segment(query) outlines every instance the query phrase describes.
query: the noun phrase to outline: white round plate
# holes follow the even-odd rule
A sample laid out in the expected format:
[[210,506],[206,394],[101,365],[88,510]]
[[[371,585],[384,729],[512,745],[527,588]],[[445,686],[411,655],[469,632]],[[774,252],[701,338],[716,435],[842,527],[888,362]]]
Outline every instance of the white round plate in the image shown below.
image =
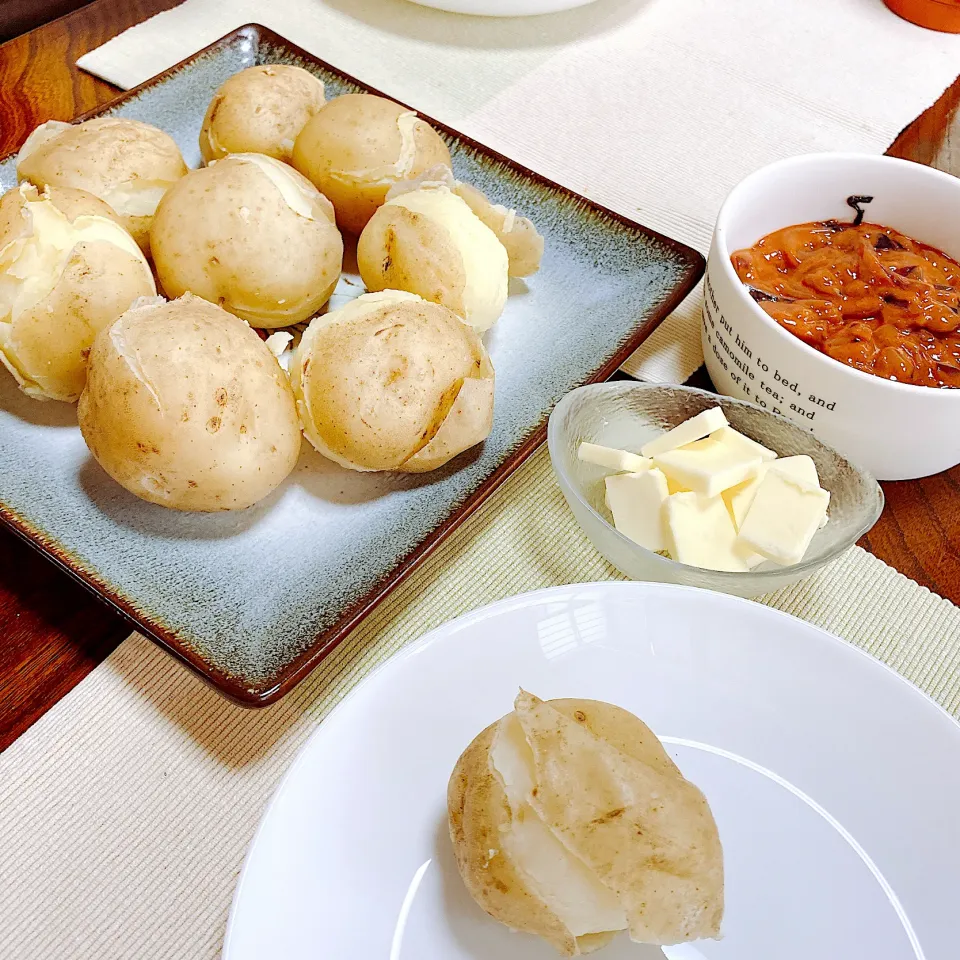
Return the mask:
[[416,4],[449,12],[492,17],[510,17],[539,15],[563,11],[590,4],[595,0],[411,0]]
[[[448,623],[395,657],[359,685],[316,731],[282,781],[251,846],[234,899],[223,956],[228,960],[548,960],[556,954],[530,935],[512,933],[486,916],[468,895],[457,873],[447,833],[445,795],[448,777],[461,751],[480,730],[507,711],[520,685],[543,698],[580,696],[619,704],[651,724],[687,777],[703,789],[716,818],[725,852],[726,896],[724,939],[665,949],[668,960],[951,960],[960,955],[957,914],[960,885],[960,728],[943,710],[889,669],[839,639],[769,608],[716,593],[654,583],[567,586],[510,599]],[[622,936],[596,956],[605,960],[660,958],[660,950],[635,946]]]

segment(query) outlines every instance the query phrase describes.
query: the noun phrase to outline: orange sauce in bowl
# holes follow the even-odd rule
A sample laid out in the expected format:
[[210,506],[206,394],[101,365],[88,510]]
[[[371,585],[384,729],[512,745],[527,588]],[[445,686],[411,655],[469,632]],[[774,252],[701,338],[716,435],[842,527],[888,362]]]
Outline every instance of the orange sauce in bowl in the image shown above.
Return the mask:
[[941,388],[960,388],[960,263],[935,248],[915,240],[891,228],[871,223],[846,223],[830,220],[789,226],[766,235],[753,246],[736,251],[731,258],[734,269],[760,307],[783,328],[831,358],[868,373],[902,383]]

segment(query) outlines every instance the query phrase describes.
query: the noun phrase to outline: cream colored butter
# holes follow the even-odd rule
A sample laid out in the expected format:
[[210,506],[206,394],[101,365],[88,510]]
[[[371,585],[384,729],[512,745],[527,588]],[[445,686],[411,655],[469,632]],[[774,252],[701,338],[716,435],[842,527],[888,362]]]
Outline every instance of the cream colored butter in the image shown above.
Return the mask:
[[812,486],[819,487],[819,479],[813,459],[806,455],[799,455],[769,461],[761,464],[755,477],[724,491],[723,496],[736,526],[739,529],[768,470],[772,470],[785,474]]
[[665,550],[667,546],[665,534],[663,505],[669,496],[666,478],[659,469],[648,469],[642,472],[618,474],[606,477],[605,484],[606,503],[613,516],[615,528],[634,542],[647,549],[656,552]]
[[635,473],[650,469],[653,465],[653,460],[626,451],[582,441],[578,448],[578,460],[616,471]]
[[756,476],[762,462],[753,452],[740,446],[711,436],[652,457],[654,465],[679,484],[705,497],[715,497],[727,489]]
[[402,194],[388,201],[386,205],[399,206],[426,217],[444,229],[461,258],[465,279],[463,294],[466,321],[479,332],[489,329],[501,315],[508,295],[508,254],[495,233],[476,216],[465,201],[455,194],[445,185],[437,185]]
[[736,551],[737,533],[723,500],[719,496],[707,498],[690,492],[671,495],[665,502],[665,520],[670,553],[675,560],[692,566],[722,571],[743,572],[749,569],[746,560]]
[[641,454],[646,457],[653,457],[704,438],[728,424],[722,408],[716,407],[702,412],[680,424],[666,433],[647,443],[641,449]]
[[730,426],[724,426],[711,435],[711,437],[725,443],[732,448],[742,450],[746,453],[765,461],[775,461],[778,457],[776,452],[740,433]]
[[768,470],[756,493],[739,531],[738,540],[742,549],[748,549],[782,565],[790,565],[801,561],[826,513],[830,497],[828,492],[781,472]]

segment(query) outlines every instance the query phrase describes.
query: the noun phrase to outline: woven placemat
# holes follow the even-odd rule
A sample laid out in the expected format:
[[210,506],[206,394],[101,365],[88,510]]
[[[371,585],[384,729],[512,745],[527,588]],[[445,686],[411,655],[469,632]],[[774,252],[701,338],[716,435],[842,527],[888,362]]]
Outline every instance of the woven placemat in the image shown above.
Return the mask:
[[[622,578],[594,550],[577,526],[554,479],[545,448],[539,451],[305,682],[281,703],[262,711],[248,711],[227,702],[144,638],[133,636],[0,757],[0,956],[26,960],[129,960],[183,960],[218,956],[231,896],[244,853],[269,796],[295,752],[319,722],[362,677],[405,644],[456,615],[501,598],[545,586]],[[768,597],[764,602],[830,630],[890,664],[955,714],[960,712],[960,610],[854,547],[833,564],[806,581]]]

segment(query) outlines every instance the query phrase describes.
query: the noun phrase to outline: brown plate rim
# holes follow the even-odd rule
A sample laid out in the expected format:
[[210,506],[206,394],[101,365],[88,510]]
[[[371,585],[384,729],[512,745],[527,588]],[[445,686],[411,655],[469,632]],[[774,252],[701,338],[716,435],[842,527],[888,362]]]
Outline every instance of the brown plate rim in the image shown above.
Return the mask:
[[[229,699],[245,707],[265,707],[284,697],[324,660],[368,614],[408,577],[455,530],[545,441],[548,412],[539,426],[530,432],[470,496],[436,527],[360,599],[344,611],[336,623],[317,634],[312,644],[264,684],[249,684],[213,666],[179,639],[174,631],[139,610],[113,586],[100,580],[17,514],[0,502],[0,521],[126,619],[137,630],[152,639]],[[449,137],[457,139],[488,158],[507,165],[527,179],[585,205],[669,247],[685,265],[685,275],[670,295],[655,309],[644,328],[634,333],[614,355],[587,377],[581,385],[606,381],[695,287],[704,274],[705,259],[698,251],[571,191],[489,147],[417,110],[418,115]],[[410,106],[353,77],[261,24],[248,23],[234,30],[157,75],[108,102],[72,118],[72,122],[98,116],[162,82],[210,52],[242,37],[279,47],[371,93],[391,99],[412,110]],[[19,147],[0,157],[3,161],[17,152]]]

